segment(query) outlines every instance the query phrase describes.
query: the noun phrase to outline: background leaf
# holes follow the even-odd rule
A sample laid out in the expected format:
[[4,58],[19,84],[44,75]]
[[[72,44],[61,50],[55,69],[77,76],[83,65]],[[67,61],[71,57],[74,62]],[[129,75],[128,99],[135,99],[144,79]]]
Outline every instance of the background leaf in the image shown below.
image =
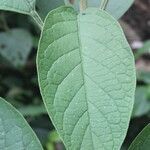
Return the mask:
[[32,41],[32,37],[31,37],[30,33],[25,30],[21,29],[13,29],[6,32],[1,32],[0,35],[0,55],[6,59],[11,64],[16,67],[25,65],[26,61],[31,50],[33,45]]
[[135,87],[136,80],[135,75],[134,59],[131,50],[117,21],[104,11],[101,11],[95,8],[88,9],[82,14],[77,15],[73,9],[69,7],[61,7],[50,12],[45,21],[38,52],[38,58],[37,58],[39,81],[42,95],[49,114],[55,126],[62,138],[68,150],[77,149],[95,150],[100,149],[119,149],[125,137],[127,130],[133,106]]
[[64,0],[43,0],[45,1],[41,0],[37,0],[36,5],[37,10],[42,19],[44,20],[44,19],[49,12],[50,11],[53,9],[54,9],[62,5],[64,5]]
[[[109,0],[108,4],[107,5],[106,11],[108,12],[117,19],[119,19],[122,15],[123,17],[123,15],[129,8],[132,4],[133,4],[134,0]],[[100,4],[102,0],[88,0],[88,7],[98,7],[99,9],[100,5]],[[76,8],[79,4],[79,0],[75,0],[75,2]],[[68,4],[68,1],[70,0],[65,0],[65,3]]]
[[150,124],[148,124],[141,132],[132,143],[129,149],[130,150],[149,150],[150,146]]
[[150,101],[148,99],[148,90],[147,86],[143,87],[138,87],[136,90],[135,98],[135,102],[133,112],[133,117],[139,117],[148,113],[149,111],[150,113]]
[[42,150],[42,147],[39,141],[28,124],[19,112],[13,107],[1,98],[0,99],[0,137],[0,149],[4,149],[3,150],[7,148],[7,150],[19,150],[23,149],[34,150]]
[[29,14],[34,10],[35,6],[35,4],[36,0],[1,0],[0,3],[0,9],[3,10],[12,11],[21,13],[25,14]]

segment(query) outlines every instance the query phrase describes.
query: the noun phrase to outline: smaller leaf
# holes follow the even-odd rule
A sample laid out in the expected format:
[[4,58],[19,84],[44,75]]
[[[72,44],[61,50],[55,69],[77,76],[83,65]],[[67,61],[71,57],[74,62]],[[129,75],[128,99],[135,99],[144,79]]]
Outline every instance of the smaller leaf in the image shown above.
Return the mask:
[[1,32],[0,35],[0,55],[8,61],[14,66],[16,67],[25,65],[26,61],[31,50],[33,44],[32,43],[32,39],[30,33],[25,30],[21,29],[13,29],[7,32]]
[[144,115],[150,111],[150,102],[148,100],[148,90],[146,86],[144,87],[138,87],[136,90],[135,98],[135,102],[132,116],[135,117],[139,117],[143,115]]
[[0,149],[3,150],[42,150],[42,147],[39,141],[36,136],[23,117],[16,109],[4,100],[5,99],[0,98]]
[[150,124],[148,124],[139,134],[135,139],[130,146],[128,150],[149,150],[150,148]]
[[17,12],[25,14],[30,14],[35,8],[35,4],[36,0],[0,0],[0,10],[4,10]]

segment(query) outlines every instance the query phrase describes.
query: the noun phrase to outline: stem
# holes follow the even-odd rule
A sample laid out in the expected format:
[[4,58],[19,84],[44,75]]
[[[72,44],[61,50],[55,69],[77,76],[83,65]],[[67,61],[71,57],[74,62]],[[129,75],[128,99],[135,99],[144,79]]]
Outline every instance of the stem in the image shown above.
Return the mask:
[[43,22],[41,18],[38,13],[34,10],[34,11],[31,12],[31,15],[36,22],[40,29],[42,30],[44,22],[43,24]]
[[87,7],[87,0],[80,0],[80,11],[82,11],[86,9]]
[[69,3],[73,5],[75,2],[75,0],[69,0]]
[[108,3],[108,0],[102,0],[100,7],[101,10],[105,10]]

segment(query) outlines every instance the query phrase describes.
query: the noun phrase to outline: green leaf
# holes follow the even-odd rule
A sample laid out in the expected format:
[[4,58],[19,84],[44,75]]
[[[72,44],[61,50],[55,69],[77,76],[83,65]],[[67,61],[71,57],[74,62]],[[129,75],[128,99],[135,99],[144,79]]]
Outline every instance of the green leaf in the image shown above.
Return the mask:
[[[134,0],[109,0],[106,8],[106,11],[116,18],[117,19],[118,19],[122,16],[123,16],[125,12],[129,9],[129,7],[133,4]],[[102,0],[88,0],[88,7],[97,7],[99,8],[100,6],[100,2],[101,4]],[[79,0],[75,0],[75,7],[79,6]],[[65,0],[65,3],[67,4],[69,3],[68,1],[70,0]]]
[[35,4],[36,0],[0,0],[0,10],[4,10],[17,12],[25,14],[31,14],[32,10],[33,12],[35,8]]
[[1,0],[0,3],[0,10],[12,11],[24,14],[30,15],[35,21],[39,27],[41,29],[42,29],[43,23],[43,22],[38,14],[35,9],[35,6],[36,0]]
[[36,4],[37,10],[42,19],[44,20],[46,16],[49,12],[50,11],[53,9],[54,9],[62,5],[64,5],[64,0],[43,0],[45,1],[41,0],[37,0]]
[[146,87],[138,87],[136,90],[135,98],[135,102],[132,116],[135,117],[139,117],[146,114],[150,111],[150,102],[148,100],[148,87],[144,86]]
[[129,148],[129,150],[149,150],[150,146],[150,124],[148,124],[139,134],[132,143]]
[[42,150],[42,147],[39,141],[36,136],[23,117],[16,109],[4,100],[5,99],[0,98],[0,149],[3,150],[7,149],[8,150]]
[[45,21],[43,31],[41,37],[37,59],[39,82],[42,96],[48,112],[58,132],[62,138],[68,150],[77,149],[86,150],[109,149],[119,149],[125,137],[127,131],[130,118],[132,111],[134,99],[135,85],[136,81],[135,76],[134,58],[130,48],[125,38],[122,30],[117,21],[104,11],[101,11],[95,8],[90,8],[81,14],[77,15],[75,11],[70,7],[61,7],[50,12]]
[[26,61],[31,50],[33,45],[32,41],[32,37],[31,37],[30,33],[25,30],[21,29],[13,29],[7,32],[1,32],[0,35],[0,55],[8,61],[14,66],[16,67],[25,65]]

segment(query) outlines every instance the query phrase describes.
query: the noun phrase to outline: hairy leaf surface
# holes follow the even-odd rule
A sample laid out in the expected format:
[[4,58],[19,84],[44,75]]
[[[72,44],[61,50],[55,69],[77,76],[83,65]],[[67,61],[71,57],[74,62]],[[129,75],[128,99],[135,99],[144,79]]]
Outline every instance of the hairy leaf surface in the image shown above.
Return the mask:
[[30,14],[34,9],[36,0],[0,0],[0,9],[3,10],[12,11],[21,13],[26,14]]
[[61,7],[49,13],[45,21],[43,31],[41,37],[37,59],[39,80],[41,91],[46,107],[53,122],[64,142],[68,150],[94,150],[103,149],[115,150],[119,149],[125,137],[127,130],[133,106],[135,87],[135,72],[133,55],[129,46],[125,38],[122,30],[117,21],[104,11],[101,11],[95,8],[90,8],[81,14],[77,14],[71,7]]
[[35,134],[34,134],[32,130],[29,126],[28,124],[23,117],[14,107],[7,103],[4,99],[0,98],[0,149],[3,150],[43,150],[41,145]]
[[139,134],[132,143],[130,147],[129,146],[129,150],[149,150],[150,148],[150,124],[148,124]]

